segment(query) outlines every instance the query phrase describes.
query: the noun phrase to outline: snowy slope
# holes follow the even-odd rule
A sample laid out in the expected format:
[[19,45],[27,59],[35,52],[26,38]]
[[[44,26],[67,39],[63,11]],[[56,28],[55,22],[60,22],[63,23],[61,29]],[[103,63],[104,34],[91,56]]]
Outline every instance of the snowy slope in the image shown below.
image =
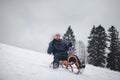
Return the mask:
[[87,65],[87,66],[83,74],[77,75],[70,73],[67,71],[61,68],[57,69],[59,70],[54,70],[50,68],[49,69],[49,65],[52,60],[53,56],[47,54],[31,51],[14,47],[10,46],[0,43],[0,80],[120,80],[120,73],[118,72],[113,71],[106,69],[101,68],[92,66],[93,65]]

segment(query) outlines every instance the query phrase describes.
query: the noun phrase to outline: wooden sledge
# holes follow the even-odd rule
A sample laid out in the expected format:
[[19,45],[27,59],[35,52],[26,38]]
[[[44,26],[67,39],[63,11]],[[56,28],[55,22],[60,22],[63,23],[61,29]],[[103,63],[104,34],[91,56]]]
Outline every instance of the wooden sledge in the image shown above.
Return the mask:
[[[63,60],[59,61],[59,65],[63,67],[62,68],[66,69],[71,72],[75,74],[79,74],[80,72],[80,64],[79,64],[77,56],[73,55],[69,55],[67,60]],[[53,64],[53,61],[50,65],[50,68]]]

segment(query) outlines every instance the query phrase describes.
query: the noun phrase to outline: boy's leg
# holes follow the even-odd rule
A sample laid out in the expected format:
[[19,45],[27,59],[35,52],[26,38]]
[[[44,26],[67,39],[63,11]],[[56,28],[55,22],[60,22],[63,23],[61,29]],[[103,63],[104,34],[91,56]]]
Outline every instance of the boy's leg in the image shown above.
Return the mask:
[[67,60],[68,58],[68,56],[66,55],[62,55],[61,60]]
[[59,67],[60,54],[55,54],[54,57],[53,65],[53,69],[55,69]]

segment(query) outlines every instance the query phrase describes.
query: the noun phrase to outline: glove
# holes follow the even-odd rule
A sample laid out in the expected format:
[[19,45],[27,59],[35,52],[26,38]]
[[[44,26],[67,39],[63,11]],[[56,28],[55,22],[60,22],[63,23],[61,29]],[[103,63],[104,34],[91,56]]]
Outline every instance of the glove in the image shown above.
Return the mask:
[[70,42],[69,45],[69,47],[72,47],[72,42]]

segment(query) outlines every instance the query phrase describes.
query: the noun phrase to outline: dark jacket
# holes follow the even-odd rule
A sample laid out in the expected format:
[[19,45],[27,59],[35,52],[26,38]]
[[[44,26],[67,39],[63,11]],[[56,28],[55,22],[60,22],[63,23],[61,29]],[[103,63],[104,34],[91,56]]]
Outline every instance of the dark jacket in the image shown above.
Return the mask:
[[56,54],[59,53],[57,54],[62,53],[67,54],[68,48],[70,47],[68,42],[65,41],[61,39],[59,40],[54,40],[56,39],[52,40],[49,44],[48,51],[47,50],[48,54],[54,53],[52,54]]

